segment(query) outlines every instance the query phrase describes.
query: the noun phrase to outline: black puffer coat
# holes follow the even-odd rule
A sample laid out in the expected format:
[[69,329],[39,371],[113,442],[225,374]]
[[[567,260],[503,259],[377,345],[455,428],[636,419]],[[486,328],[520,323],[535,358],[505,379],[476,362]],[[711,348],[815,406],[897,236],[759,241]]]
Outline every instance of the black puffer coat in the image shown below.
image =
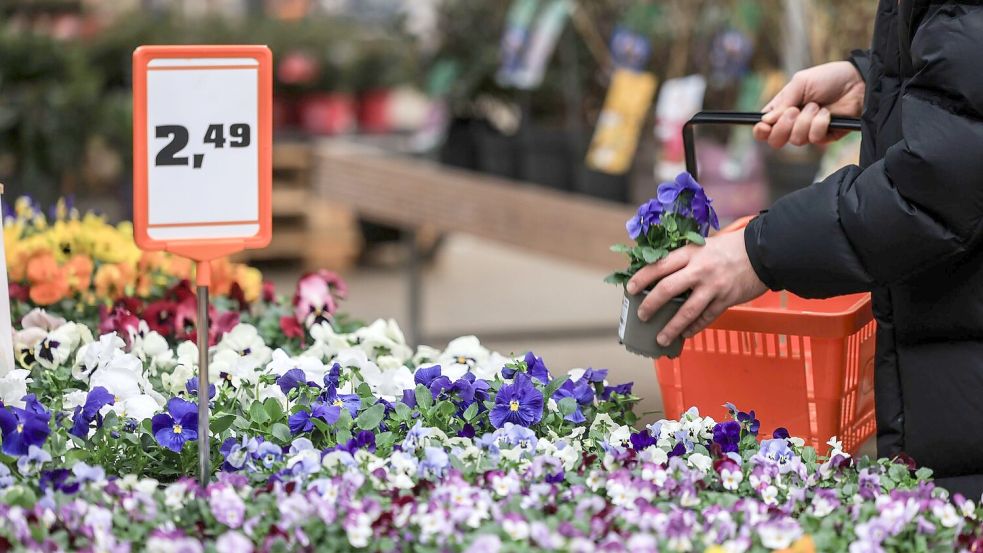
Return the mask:
[[934,470],[940,484],[977,500],[983,490],[983,4],[969,1],[880,0],[871,51],[854,56],[866,82],[861,165],[845,167],[823,181],[786,196],[748,225],[745,235],[747,252],[758,276],[772,289],[785,289],[806,297],[818,298],[872,290],[878,327],[875,384],[879,456],[894,456],[902,451]]

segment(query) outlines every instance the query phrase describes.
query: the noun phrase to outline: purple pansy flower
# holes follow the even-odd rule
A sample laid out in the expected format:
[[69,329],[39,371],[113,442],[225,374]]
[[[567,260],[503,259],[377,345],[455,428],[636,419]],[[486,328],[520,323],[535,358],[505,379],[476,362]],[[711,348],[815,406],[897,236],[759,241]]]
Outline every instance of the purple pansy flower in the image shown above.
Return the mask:
[[441,376],[441,369],[440,365],[436,365],[418,369],[414,375],[414,382],[419,385],[421,384],[429,388],[433,381]]
[[168,401],[167,408],[167,413],[156,414],[152,419],[152,432],[155,438],[160,445],[174,452],[180,452],[187,441],[194,441],[198,439],[198,433],[197,429],[198,421],[197,404],[175,397]]
[[280,388],[284,395],[288,395],[291,390],[303,386],[312,386],[317,387],[316,383],[312,382],[308,382],[306,375],[303,370],[296,368],[287,371],[282,375],[278,377],[276,383]]
[[626,229],[630,238],[634,240],[647,233],[651,226],[659,224],[664,208],[663,204],[657,199],[651,199],[640,206],[635,215],[626,222]]
[[586,379],[582,378],[575,382],[568,379],[554,392],[552,398],[558,402],[565,398],[570,397],[574,398],[577,403],[575,411],[565,416],[565,420],[578,424],[587,421],[580,408],[589,405],[594,401],[594,392]]
[[624,395],[630,395],[632,392],[633,382],[629,382],[614,386],[605,386],[600,398],[604,401],[608,401],[613,394]]
[[713,442],[720,446],[721,450],[725,453],[738,451],[738,447],[740,442],[741,426],[738,422],[732,420],[715,424],[713,431]]
[[719,222],[711,201],[703,189],[688,172],[681,172],[673,181],[660,184],[657,195],[658,200],[666,209],[687,217],[691,217],[698,223],[701,233],[706,236],[710,228],[719,229]]
[[495,405],[489,413],[490,419],[494,427],[500,428],[507,422],[523,426],[529,426],[539,422],[542,418],[544,399],[542,392],[536,389],[527,375],[521,373],[516,375],[514,383],[504,385],[500,388],[495,400]]
[[658,440],[647,429],[643,429],[641,432],[631,433],[629,440],[634,450],[639,451],[643,450],[656,444]]
[[88,436],[89,426],[92,421],[96,420],[99,427],[102,423],[102,419],[99,413],[102,408],[107,405],[113,405],[115,401],[115,396],[107,391],[107,389],[101,386],[97,386],[90,390],[86,398],[84,405],[76,407],[73,414],[73,424],[68,433],[84,439]]
[[[198,375],[193,377],[189,378],[185,385],[187,391],[190,397],[198,397],[199,381]],[[216,386],[210,382],[208,389],[209,399],[214,399],[216,392]]]
[[[525,373],[534,379],[539,381],[544,384],[548,384],[552,378],[551,374],[543,361],[542,357],[536,357],[534,353],[530,351],[525,354],[523,361],[526,368]],[[504,378],[509,379],[513,378],[519,372],[515,367],[507,366],[502,369],[501,373]]]
[[28,395],[26,408],[8,407],[0,408],[0,429],[3,438],[2,451],[8,455],[19,456],[27,454],[30,446],[41,446],[46,440],[50,432],[49,424],[50,416],[34,399],[34,395]]
[[310,410],[302,410],[295,413],[288,418],[288,426],[293,434],[312,431],[314,428],[314,419],[319,419],[332,426],[338,420],[341,410],[341,406],[337,405],[332,405],[322,402],[317,402],[312,405]]
[[335,386],[329,384],[325,389],[320,396],[320,400],[326,404],[332,406],[347,409],[353,419],[357,417],[357,412],[361,405],[361,401],[358,395],[354,394],[338,394]]

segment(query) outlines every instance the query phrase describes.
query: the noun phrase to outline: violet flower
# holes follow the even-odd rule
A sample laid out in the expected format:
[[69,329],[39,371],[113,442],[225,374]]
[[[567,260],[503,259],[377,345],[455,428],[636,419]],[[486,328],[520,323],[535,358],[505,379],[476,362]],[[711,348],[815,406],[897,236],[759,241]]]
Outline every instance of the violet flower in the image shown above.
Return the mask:
[[719,445],[723,453],[736,452],[738,451],[741,436],[741,424],[732,420],[715,424],[713,431],[713,443]]
[[115,402],[115,396],[102,386],[96,386],[88,392],[84,405],[76,407],[73,416],[73,425],[69,433],[84,439],[88,437],[89,427],[93,420],[97,420],[97,426],[101,426],[102,422],[100,411],[105,405],[113,405]]
[[40,446],[44,444],[50,432],[49,424],[50,416],[41,406],[39,414],[38,409],[39,405],[36,401],[29,401],[26,408],[10,407],[0,408],[0,432],[2,432],[2,451],[8,455],[19,456],[27,454],[30,446]]
[[153,435],[160,445],[174,452],[180,452],[187,441],[195,441],[199,438],[197,429],[198,421],[197,404],[175,397],[168,401],[167,408],[168,413],[161,413],[154,416],[151,422]]
[[542,419],[544,400],[543,394],[532,383],[527,375],[520,373],[516,377],[512,384],[503,385],[499,390],[495,400],[495,405],[488,414],[493,427],[500,428],[507,422],[523,426],[529,426],[537,423]]

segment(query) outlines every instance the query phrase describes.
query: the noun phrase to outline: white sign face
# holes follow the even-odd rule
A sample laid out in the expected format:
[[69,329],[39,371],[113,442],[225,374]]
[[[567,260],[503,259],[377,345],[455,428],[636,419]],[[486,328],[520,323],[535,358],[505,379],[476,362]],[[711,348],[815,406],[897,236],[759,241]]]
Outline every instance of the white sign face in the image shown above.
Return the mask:
[[268,77],[269,65],[254,54],[235,56],[236,49],[254,50],[259,47],[143,47],[135,53],[134,118],[134,214],[135,234],[142,246],[194,241],[241,240],[245,243],[269,234],[270,132],[268,119],[270,98]]
[[255,236],[259,229],[258,148],[253,136],[257,127],[257,61],[244,59],[176,60],[156,59],[148,65],[147,80],[148,199],[149,203],[148,234],[152,239],[234,238]]

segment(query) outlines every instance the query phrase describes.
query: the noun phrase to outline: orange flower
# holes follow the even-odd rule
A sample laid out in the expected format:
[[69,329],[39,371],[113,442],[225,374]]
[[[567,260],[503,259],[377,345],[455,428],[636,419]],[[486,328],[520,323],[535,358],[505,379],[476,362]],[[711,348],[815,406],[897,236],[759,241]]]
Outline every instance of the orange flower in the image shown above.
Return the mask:
[[806,534],[796,541],[788,548],[779,551],[776,553],[815,553],[816,551],[815,543],[811,536],[811,535]]
[[49,305],[61,300],[69,293],[68,275],[64,267],[59,267],[53,255],[47,251],[31,258],[27,264],[26,272],[31,285],[29,295],[31,301],[39,305]]
[[84,255],[76,255],[69,260],[65,267],[69,277],[69,282],[73,290],[80,292],[85,291],[90,287],[93,269],[92,259]]
[[193,268],[193,263],[190,259],[178,256],[171,256],[170,255],[168,273],[179,279],[184,279],[193,280],[192,270]]
[[227,258],[221,258],[211,262],[211,292],[217,296],[224,296],[228,295],[235,278],[234,268]]
[[122,262],[115,264],[105,264],[99,267],[94,278],[97,297],[101,299],[109,299],[114,300],[127,294],[127,286],[132,285],[134,280],[134,272],[132,268]]
[[138,273],[163,272],[169,268],[170,261],[166,253],[159,251],[154,252],[148,251],[143,251],[138,262]]

